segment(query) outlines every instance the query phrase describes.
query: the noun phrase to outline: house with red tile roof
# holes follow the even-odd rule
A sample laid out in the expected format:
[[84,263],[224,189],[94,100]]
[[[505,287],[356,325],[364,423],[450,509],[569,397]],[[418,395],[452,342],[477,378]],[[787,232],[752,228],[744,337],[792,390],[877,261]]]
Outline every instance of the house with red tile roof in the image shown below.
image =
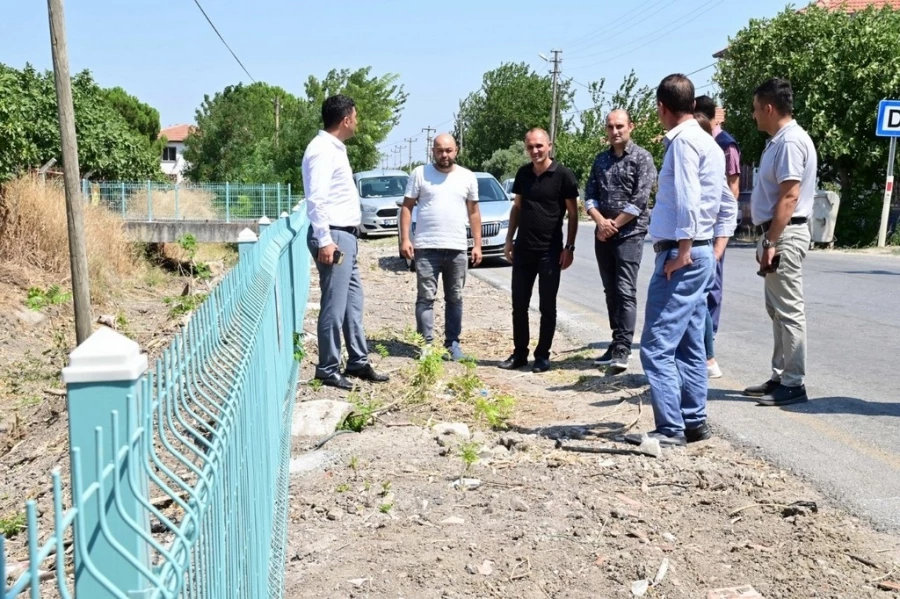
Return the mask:
[[179,124],[160,130],[159,139],[165,138],[166,142],[161,159],[161,167],[164,173],[179,184],[183,179],[183,173],[187,165],[183,157],[185,145],[185,141],[190,133],[194,130],[194,126],[187,124]]

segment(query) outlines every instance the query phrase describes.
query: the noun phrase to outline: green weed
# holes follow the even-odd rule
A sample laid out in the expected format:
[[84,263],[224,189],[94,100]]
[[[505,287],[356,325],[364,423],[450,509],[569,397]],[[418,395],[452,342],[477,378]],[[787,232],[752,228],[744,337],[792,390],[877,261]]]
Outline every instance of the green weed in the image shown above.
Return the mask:
[[39,311],[48,306],[61,304],[69,301],[72,297],[71,293],[63,292],[58,285],[52,285],[43,291],[40,287],[32,287],[28,289],[27,296],[25,303],[31,310]]
[[356,392],[351,392],[347,400],[354,405],[354,409],[341,424],[340,429],[345,430],[350,430],[356,432],[361,432],[371,421],[374,413],[381,406],[375,399],[363,400]]
[[192,312],[198,308],[208,296],[204,293],[198,293],[190,295],[173,297],[166,297],[162,300],[166,305],[170,306],[169,315],[172,318],[176,318]]
[[488,397],[482,397],[477,400],[475,406],[475,414],[477,418],[485,421],[492,429],[503,429],[507,427],[507,422],[512,416],[516,401],[512,396],[505,394]]
[[308,385],[313,392],[318,392],[323,386],[323,381],[317,378],[309,379]]
[[391,503],[384,503],[386,504],[381,504],[379,507],[379,511],[382,513],[387,514],[389,513],[393,506],[393,504]]
[[461,401],[470,402],[474,399],[478,390],[482,387],[483,383],[476,373],[476,362],[472,359],[468,358],[459,362],[465,366],[464,373],[455,377],[448,383],[448,387]]
[[423,346],[420,357],[416,364],[416,369],[412,381],[412,395],[415,401],[419,402],[423,402],[427,399],[430,392],[434,386],[444,373],[444,357],[447,351],[443,348],[436,348],[432,346]]
[[387,348],[384,344],[380,343],[375,346],[375,352],[383,359],[389,356],[389,352]]
[[26,529],[26,515],[22,513],[11,517],[0,519],[0,534],[1,534],[10,539]]
[[350,490],[350,485],[346,483],[342,483],[337,486],[335,490],[338,493],[344,493]]
[[304,332],[293,332],[293,356],[295,361],[302,362],[306,357],[304,337]]
[[478,452],[479,446],[477,442],[469,442],[460,446],[459,451],[459,456],[463,462],[463,469],[459,477],[461,480],[465,475],[478,460]]

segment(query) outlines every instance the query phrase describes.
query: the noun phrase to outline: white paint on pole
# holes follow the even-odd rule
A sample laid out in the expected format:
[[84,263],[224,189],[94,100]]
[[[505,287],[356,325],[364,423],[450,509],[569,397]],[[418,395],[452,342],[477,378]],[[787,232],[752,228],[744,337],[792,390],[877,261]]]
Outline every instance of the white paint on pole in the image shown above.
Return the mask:
[[876,136],[890,137],[886,181],[881,218],[878,237],[878,247],[884,247],[886,244],[887,228],[893,189],[897,139],[900,135],[900,100],[882,100],[879,105],[876,129]]

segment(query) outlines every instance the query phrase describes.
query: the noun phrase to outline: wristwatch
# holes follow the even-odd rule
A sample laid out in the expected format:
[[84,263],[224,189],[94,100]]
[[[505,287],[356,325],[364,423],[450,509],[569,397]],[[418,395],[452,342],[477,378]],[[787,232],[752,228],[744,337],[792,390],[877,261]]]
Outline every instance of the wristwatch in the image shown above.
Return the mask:
[[565,244],[564,249],[574,253],[575,250],[575,246],[573,245],[566,245]]
[[768,249],[774,246],[774,244],[766,237],[764,237],[762,241],[762,246],[764,249]]

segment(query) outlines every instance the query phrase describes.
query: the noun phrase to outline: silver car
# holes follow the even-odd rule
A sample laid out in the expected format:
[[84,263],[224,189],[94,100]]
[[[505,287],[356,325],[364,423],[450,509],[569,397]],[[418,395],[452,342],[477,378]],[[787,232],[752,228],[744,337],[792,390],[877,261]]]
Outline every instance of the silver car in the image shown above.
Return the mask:
[[[475,172],[479,194],[479,206],[482,222],[482,258],[503,257],[505,244],[509,226],[509,216],[513,203],[494,176],[485,172]],[[417,206],[412,210],[412,219],[410,237],[414,241],[417,212]],[[466,230],[469,250],[473,247],[475,241],[468,226]],[[407,260],[407,264],[410,269],[415,269],[414,261]],[[398,206],[402,205],[402,198],[397,202]]]
[[398,200],[402,202],[409,176],[403,170],[388,170],[384,169],[360,172],[353,174],[360,198],[362,215],[360,233],[362,237],[371,236],[396,235],[398,231]]

